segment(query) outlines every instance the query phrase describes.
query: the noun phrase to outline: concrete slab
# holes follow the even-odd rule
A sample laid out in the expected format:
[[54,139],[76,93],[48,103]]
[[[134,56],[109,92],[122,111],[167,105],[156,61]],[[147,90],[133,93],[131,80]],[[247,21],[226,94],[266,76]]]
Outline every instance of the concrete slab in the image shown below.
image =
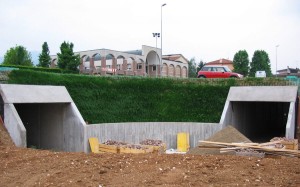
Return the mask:
[[254,101],[273,102],[293,102],[297,99],[297,94],[298,86],[247,86],[243,87],[231,87],[227,98],[228,101]]
[[64,86],[46,86],[28,85],[24,85],[4,84],[0,84],[0,92],[2,96],[4,103],[58,103],[69,103],[73,102],[73,101],[69,94],[67,90]]

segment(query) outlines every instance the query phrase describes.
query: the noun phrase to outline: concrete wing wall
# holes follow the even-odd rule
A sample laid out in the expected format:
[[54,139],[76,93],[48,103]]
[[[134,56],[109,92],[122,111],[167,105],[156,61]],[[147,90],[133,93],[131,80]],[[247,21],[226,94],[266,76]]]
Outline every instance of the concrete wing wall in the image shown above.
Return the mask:
[[194,147],[198,145],[198,140],[203,140],[208,138],[218,131],[221,130],[222,126],[216,123],[191,123],[169,122],[149,122],[145,123],[119,123],[99,124],[87,125],[86,128],[86,141],[85,139],[86,153],[90,150],[88,142],[88,138],[93,137],[97,137],[101,143],[107,140],[112,140],[125,142],[129,143],[133,143],[137,144],[146,139],[150,139],[161,140],[166,143],[168,148],[177,148],[177,133],[184,132],[189,133],[189,137],[190,147]]
[[4,116],[5,116],[4,120],[4,124],[13,141],[17,147],[27,147],[26,134],[26,130],[21,119],[20,118],[13,104],[4,104]]
[[86,150],[84,144],[86,139],[85,136],[85,127],[86,125],[82,117],[75,104],[71,103],[66,106],[66,107],[64,111],[63,130],[63,134],[64,140],[63,144],[64,148],[64,151],[78,152],[82,152]]
[[295,102],[291,102],[290,105],[288,117],[287,121],[286,130],[286,135],[284,135],[288,138],[293,139],[295,135],[295,131],[296,129],[294,124],[295,124],[296,109],[295,108]]

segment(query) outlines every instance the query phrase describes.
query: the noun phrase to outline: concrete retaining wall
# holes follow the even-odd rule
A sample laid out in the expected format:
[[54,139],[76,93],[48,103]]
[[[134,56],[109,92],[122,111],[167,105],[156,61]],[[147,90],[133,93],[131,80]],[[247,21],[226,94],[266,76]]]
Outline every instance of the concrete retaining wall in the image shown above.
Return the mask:
[[85,152],[89,152],[90,150],[88,143],[88,138],[93,137],[97,137],[101,143],[102,142],[109,140],[121,141],[129,143],[138,143],[146,139],[155,139],[164,141],[167,145],[167,148],[177,148],[177,133],[184,132],[189,134],[190,147],[194,147],[198,145],[198,140],[203,140],[208,138],[218,131],[223,127],[217,123],[201,123],[167,122],[146,122],[144,123],[118,123],[98,124],[88,125],[85,127],[86,129]]

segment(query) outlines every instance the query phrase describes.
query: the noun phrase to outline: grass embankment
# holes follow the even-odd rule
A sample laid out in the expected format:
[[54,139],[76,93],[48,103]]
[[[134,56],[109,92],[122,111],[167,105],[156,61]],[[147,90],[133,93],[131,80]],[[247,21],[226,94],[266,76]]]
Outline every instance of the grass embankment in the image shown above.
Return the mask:
[[230,86],[249,86],[278,85],[289,85],[290,83],[284,79],[276,78],[216,79],[181,79],[159,78],[131,77],[104,77],[70,74],[50,73],[21,69],[12,71],[9,75],[9,83],[18,84],[45,85],[61,85],[66,87],[82,115],[84,119],[91,124],[98,123],[135,122],[219,122]]
[[223,108],[230,86],[235,84],[235,80],[225,80],[213,85],[208,81],[181,79],[146,78],[142,77],[100,77],[80,75],[49,73],[26,70],[15,70],[10,73],[9,78],[9,83],[14,84],[49,85],[62,85],[66,87],[82,115],[84,119],[90,123],[136,122],[219,122]]

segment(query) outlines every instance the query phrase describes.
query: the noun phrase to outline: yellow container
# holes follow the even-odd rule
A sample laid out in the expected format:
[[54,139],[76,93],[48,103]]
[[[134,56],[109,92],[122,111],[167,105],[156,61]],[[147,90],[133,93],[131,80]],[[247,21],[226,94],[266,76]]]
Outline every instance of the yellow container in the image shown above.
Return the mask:
[[189,145],[189,133],[178,133],[177,136],[177,151],[182,152],[186,152],[188,151],[190,146]]

